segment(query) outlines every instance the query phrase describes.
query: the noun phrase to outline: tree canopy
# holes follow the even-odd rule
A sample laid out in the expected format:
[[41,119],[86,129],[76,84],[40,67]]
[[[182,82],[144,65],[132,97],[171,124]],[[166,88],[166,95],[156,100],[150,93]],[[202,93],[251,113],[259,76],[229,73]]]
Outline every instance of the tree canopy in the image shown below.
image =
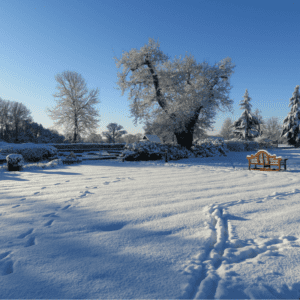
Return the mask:
[[54,120],[58,120],[55,124],[56,127],[64,125],[66,134],[73,133],[73,142],[77,142],[80,136],[89,133],[94,133],[97,127],[97,123],[99,120],[95,118],[99,115],[93,106],[98,103],[98,89],[94,89],[88,92],[85,81],[77,72],[66,71],[61,74],[56,75],[55,78],[58,83],[57,88],[60,91],[52,96],[58,100],[58,104],[54,110],[47,109],[50,114],[50,118]]
[[229,79],[233,72],[234,65],[231,64],[231,58],[226,58],[213,66],[210,66],[205,62],[198,64],[192,55],[185,55],[185,57],[175,57],[172,62],[160,49],[160,44],[149,38],[149,43],[139,50],[135,49],[123,53],[120,59],[115,57],[117,67],[123,69],[118,74],[118,84],[123,96],[125,91],[130,90],[128,97],[129,97],[132,117],[135,117],[134,123],[141,119],[145,123],[150,120],[153,115],[158,114],[165,120],[164,126],[167,126],[169,131],[175,134],[178,144],[189,149],[192,145],[195,128],[202,121],[198,119],[201,113],[206,116],[205,120],[208,122],[215,113],[215,110],[222,106],[228,109],[232,109],[233,100],[229,99],[228,95],[231,88],[229,84]]

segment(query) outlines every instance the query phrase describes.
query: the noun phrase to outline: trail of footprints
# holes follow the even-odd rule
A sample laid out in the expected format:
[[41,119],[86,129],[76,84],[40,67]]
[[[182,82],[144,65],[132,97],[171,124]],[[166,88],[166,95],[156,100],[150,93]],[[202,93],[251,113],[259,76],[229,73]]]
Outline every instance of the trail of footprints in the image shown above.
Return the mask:
[[240,240],[234,237],[233,228],[230,221],[227,220],[228,212],[224,207],[222,210],[222,205],[209,205],[203,209],[210,220],[206,223],[206,227],[212,230],[211,249],[208,253],[204,250],[196,255],[183,266],[183,273],[189,276],[189,282],[183,290],[182,299],[199,299],[203,298],[214,299],[219,284],[222,285],[222,280],[218,274],[218,268],[226,266],[229,270],[235,264],[250,260],[258,256],[274,256],[281,255],[278,253],[288,247],[299,247],[300,239],[292,236],[282,236],[278,238],[266,238],[261,236],[259,239],[252,239],[245,241]]
[[[5,276],[3,275],[8,275],[13,273],[13,261],[10,257],[13,251],[7,251],[0,254],[0,275]],[[34,235],[34,228],[31,228],[16,237],[19,239],[27,239],[25,243],[24,242],[24,247],[30,247],[36,245],[36,239]],[[44,227],[50,227],[54,223],[55,219],[60,216],[55,213],[57,212],[53,212],[48,214],[43,215],[44,218],[52,218],[44,223]],[[78,193],[82,194],[78,197],[81,198],[85,197],[89,194],[94,194],[87,190],[85,191],[81,191]],[[61,208],[62,212],[70,208],[72,204],[68,204]],[[111,182],[118,182],[127,178],[121,178],[117,177],[115,181]],[[106,181],[102,184],[107,185],[111,183]],[[41,192],[36,192],[32,195],[39,195]],[[20,205],[16,205],[11,208],[21,207]],[[19,200],[22,201],[26,201],[26,197]],[[72,202],[75,200],[73,199],[64,202]],[[129,177],[128,177],[129,180],[135,180]],[[58,185],[61,183],[57,183],[53,185]],[[93,189],[98,188],[96,185]],[[40,189],[44,189],[47,187],[43,187]],[[104,178],[109,178],[107,177],[101,177]],[[70,180],[65,181],[69,182]],[[90,187],[85,187],[88,188]]]

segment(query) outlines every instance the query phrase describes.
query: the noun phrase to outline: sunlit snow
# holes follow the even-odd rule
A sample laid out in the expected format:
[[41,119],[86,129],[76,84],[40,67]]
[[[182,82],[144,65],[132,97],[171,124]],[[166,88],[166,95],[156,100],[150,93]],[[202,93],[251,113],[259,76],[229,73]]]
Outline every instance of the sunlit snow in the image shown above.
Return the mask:
[[300,299],[300,152],[296,148],[267,150],[272,154],[288,159],[286,172],[249,171],[246,156],[257,151],[229,152],[228,156],[184,159],[178,161],[124,162],[117,160],[84,161],[80,164],[64,165],[26,164],[21,172],[10,172],[0,167],[0,298],[133,298],[137,299],[154,298],[289,298]]

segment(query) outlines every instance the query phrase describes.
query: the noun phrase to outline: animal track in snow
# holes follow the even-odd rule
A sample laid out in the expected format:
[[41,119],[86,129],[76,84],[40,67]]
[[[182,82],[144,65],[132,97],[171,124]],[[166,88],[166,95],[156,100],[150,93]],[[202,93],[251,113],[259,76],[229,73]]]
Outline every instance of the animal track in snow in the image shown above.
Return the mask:
[[36,195],[40,194],[40,192],[36,192],[32,195]]
[[32,233],[34,229],[32,228],[28,230],[24,233],[18,236],[18,238],[24,238],[28,235]]
[[[210,251],[204,250],[196,255],[183,266],[184,268],[183,272],[190,277],[189,282],[184,288],[182,298],[193,298],[198,299],[202,298],[211,299],[215,297],[218,286],[223,284],[223,280],[218,274],[219,268],[223,267],[221,274],[224,274],[224,265],[226,270],[232,267],[232,264],[240,263],[258,257],[257,259],[264,256],[279,256],[281,251],[288,247],[299,247],[297,238],[292,236],[282,236],[278,238],[268,238],[260,236],[258,239],[243,241],[233,237],[234,234],[231,222],[227,220],[228,212],[220,205],[210,205],[204,208],[209,219],[205,226],[212,231],[211,240]],[[230,275],[230,271],[226,271],[226,275]]]

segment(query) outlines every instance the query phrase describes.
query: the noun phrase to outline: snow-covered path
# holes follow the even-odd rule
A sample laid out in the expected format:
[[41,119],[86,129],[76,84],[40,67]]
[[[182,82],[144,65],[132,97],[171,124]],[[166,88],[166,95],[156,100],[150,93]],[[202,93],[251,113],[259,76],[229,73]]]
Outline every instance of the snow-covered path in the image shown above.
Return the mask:
[[29,168],[21,172],[0,172],[0,298],[192,298],[300,298],[300,153],[298,149],[278,149],[268,151],[287,158],[287,172],[270,172],[248,171],[247,152],[230,152],[227,157],[198,158],[167,162],[162,161],[148,162],[86,161],[78,165],[64,166],[43,169]]

